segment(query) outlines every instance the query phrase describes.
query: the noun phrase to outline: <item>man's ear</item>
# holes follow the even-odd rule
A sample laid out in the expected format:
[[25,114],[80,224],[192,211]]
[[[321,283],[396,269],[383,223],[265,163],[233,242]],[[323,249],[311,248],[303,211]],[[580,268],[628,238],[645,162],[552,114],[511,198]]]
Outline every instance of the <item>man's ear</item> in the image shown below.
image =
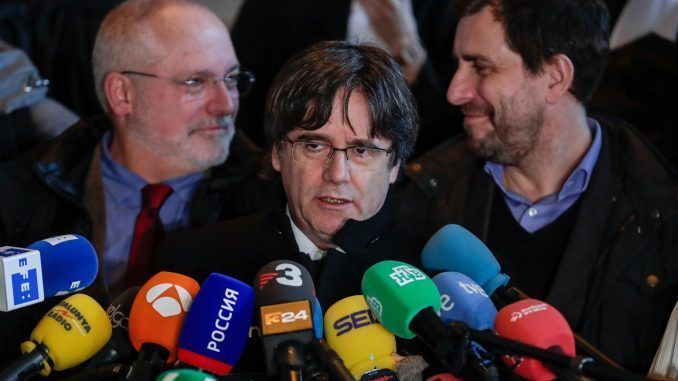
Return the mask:
[[131,113],[132,109],[132,102],[134,98],[134,90],[131,82],[127,76],[117,72],[111,72],[106,75],[104,79],[103,88],[109,107],[111,113],[115,116],[122,116]]
[[271,156],[271,162],[272,166],[277,172],[281,172],[281,165],[280,156],[281,152],[280,152],[278,143],[274,143],[273,146]]
[[574,67],[572,62],[565,54],[556,54],[545,64],[548,76],[548,86],[546,98],[546,101],[551,104],[555,104],[564,94],[567,94],[572,84],[574,77]]
[[391,168],[389,176],[389,184],[393,184],[397,179],[400,167],[401,162],[399,159],[396,164]]

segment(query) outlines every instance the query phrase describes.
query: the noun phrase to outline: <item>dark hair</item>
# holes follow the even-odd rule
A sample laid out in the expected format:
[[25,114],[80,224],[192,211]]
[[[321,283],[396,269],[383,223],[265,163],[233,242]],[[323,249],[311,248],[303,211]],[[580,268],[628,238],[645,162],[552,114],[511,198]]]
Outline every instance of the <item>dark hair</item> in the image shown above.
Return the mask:
[[404,162],[411,153],[416,139],[419,123],[416,109],[413,98],[398,64],[385,52],[379,48],[367,45],[356,45],[338,41],[329,41],[316,44],[296,55],[287,62],[278,74],[268,95],[265,112],[265,133],[270,144],[280,145],[287,134],[294,129],[315,130],[326,124],[331,114],[333,102],[336,95],[341,93],[344,115],[350,126],[347,113],[349,97],[353,91],[360,91],[367,100],[370,112],[371,126],[370,137],[376,136],[390,140],[393,145],[393,153],[392,165],[399,160]]
[[609,52],[609,13],[602,0],[469,0],[464,9],[464,15],[476,14],[486,6],[490,6],[495,19],[504,26],[506,41],[510,48],[522,57],[524,68],[531,74],[541,73],[543,63],[557,54],[563,54],[572,61],[574,68],[574,77],[570,92],[582,103],[588,102],[596,89],[605,69]]

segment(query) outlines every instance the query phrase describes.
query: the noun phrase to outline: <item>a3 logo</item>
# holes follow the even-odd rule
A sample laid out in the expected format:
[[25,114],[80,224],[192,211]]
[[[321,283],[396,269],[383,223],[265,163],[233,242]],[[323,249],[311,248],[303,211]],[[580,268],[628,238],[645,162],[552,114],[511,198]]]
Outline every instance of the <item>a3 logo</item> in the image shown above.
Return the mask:
[[[161,283],[150,288],[145,296],[147,302],[151,304],[154,310],[164,317],[169,317],[178,315],[187,312],[192,302],[192,298],[189,292],[184,288],[178,285],[169,283]],[[174,289],[177,293],[173,296],[165,294],[169,289]]]

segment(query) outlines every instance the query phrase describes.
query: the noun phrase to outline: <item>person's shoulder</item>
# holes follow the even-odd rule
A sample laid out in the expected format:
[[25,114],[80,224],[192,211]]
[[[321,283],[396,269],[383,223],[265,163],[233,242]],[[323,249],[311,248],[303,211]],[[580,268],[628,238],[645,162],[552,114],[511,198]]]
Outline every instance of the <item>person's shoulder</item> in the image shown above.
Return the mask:
[[479,160],[468,148],[466,142],[464,133],[442,143],[418,158],[413,160],[406,165],[404,172],[409,179],[421,189],[428,193],[434,193],[442,189],[446,189],[447,185],[470,173],[477,167]]

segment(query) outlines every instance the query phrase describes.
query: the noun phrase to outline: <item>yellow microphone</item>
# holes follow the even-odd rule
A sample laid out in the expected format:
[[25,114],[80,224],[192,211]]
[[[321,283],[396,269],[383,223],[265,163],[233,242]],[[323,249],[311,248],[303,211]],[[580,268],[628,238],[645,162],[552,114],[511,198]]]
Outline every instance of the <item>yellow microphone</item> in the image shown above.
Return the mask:
[[336,351],[349,369],[352,375],[358,380],[366,373],[375,370],[386,369],[395,370],[395,361],[391,354],[396,352],[396,343],[394,335],[384,328],[375,318],[366,303],[363,295],[355,295],[343,299],[337,302],[328,309],[324,317],[324,322],[326,341],[331,348]]
[[111,337],[112,329],[108,316],[102,307],[92,298],[83,294],[75,294],[62,301],[50,310],[35,327],[30,336],[30,340],[21,344],[20,348],[24,355],[7,368],[0,372],[0,379],[27,379],[39,372],[42,376],[47,376],[54,370],[60,371],[74,367],[89,359],[105,345]]

